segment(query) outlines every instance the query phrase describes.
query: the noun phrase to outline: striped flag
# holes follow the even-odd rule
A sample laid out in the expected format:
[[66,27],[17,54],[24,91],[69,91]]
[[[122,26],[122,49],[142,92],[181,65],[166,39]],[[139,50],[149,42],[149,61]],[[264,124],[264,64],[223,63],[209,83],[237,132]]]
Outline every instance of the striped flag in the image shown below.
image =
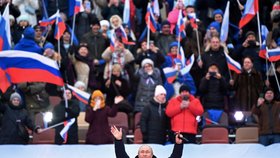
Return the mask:
[[154,14],[158,16],[160,16],[160,13],[159,4],[158,0],[152,0],[152,5]]
[[221,29],[221,33],[220,38],[221,42],[226,42],[227,38],[228,38],[229,26],[229,13],[230,1],[228,1],[227,4],[223,18]]
[[184,75],[188,73],[189,73],[189,72],[191,69],[193,65],[195,60],[194,55],[193,53],[191,56],[187,61],[185,67],[183,67],[180,71],[182,75]]
[[74,13],[74,14],[78,14],[79,12],[83,12],[84,10],[83,4],[82,0],[75,0]]
[[263,58],[264,59],[268,58],[267,57],[266,44],[266,42],[267,36],[269,32],[266,26],[265,25],[261,25],[261,40],[262,38],[261,48],[259,52],[259,57]]
[[73,95],[80,101],[84,103],[84,104],[88,104],[88,101],[90,97],[90,94],[77,88],[72,86],[68,84],[67,83],[67,87],[72,90]]
[[277,49],[271,49],[267,50],[268,57],[269,61],[274,62],[278,61],[279,59],[280,61],[280,48],[275,48]]
[[241,65],[230,57],[227,53],[224,53],[226,57],[227,65],[229,69],[237,73],[238,74],[242,73],[241,72]]
[[[58,16],[57,15],[56,20],[55,35],[55,39],[59,40],[62,36],[65,30],[66,30],[66,26],[64,22],[60,16]],[[59,15],[59,11],[58,12],[57,10],[58,14]]]
[[174,83],[172,82],[176,79],[178,71],[174,68],[172,67],[165,67],[167,68],[163,68],[163,71],[167,80],[168,83]]
[[152,4],[148,3],[147,12],[145,18],[147,26],[154,34],[156,31],[156,22],[154,16],[154,14],[152,10],[151,5]]
[[64,128],[61,130],[60,135],[64,140],[63,144],[64,143],[66,143],[68,138],[68,131],[71,126],[75,121],[77,119],[73,118],[72,119],[64,121]]
[[239,23],[239,27],[240,29],[244,27],[246,24],[250,22],[257,13],[259,9],[258,2],[258,0],[247,0],[246,4],[245,5],[245,10],[242,17],[241,18],[240,22]]
[[181,42],[181,38],[182,39],[186,37],[185,28],[185,23],[183,17],[182,11],[180,8],[179,15],[176,26],[176,36]]
[[190,13],[186,16],[188,16],[190,23],[193,29],[197,29],[198,28],[196,14],[194,13]]
[[116,36],[114,30],[111,30],[110,43],[110,49],[113,53],[114,51],[116,39]]

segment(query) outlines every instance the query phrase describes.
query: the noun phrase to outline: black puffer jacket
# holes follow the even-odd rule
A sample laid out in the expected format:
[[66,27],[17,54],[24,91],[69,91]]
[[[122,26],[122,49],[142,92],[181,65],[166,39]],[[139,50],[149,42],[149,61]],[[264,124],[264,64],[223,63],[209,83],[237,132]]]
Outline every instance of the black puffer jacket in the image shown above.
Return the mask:
[[223,78],[219,79],[212,77],[211,76],[209,80],[208,81],[205,77],[201,80],[199,88],[202,94],[203,94],[202,99],[202,104],[205,110],[206,109],[219,109],[223,110],[225,102],[224,101],[224,96],[226,96],[227,89],[227,85],[225,79]]
[[3,113],[2,125],[0,131],[0,144],[27,144],[28,142],[28,136],[27,139],[23,138],[20,133],[19,130],[19,124],[23,125],[22,126],[22,127],[26,127],[32,130],[35,130],[35,125],[34,125],[32,120],[28,114],[27,110],[23,108],[23,106],[16,107],[10,104],[6,105],[0,103],[0,112]]
[[164,144],[166,140],[167,121],[167,117],[165,114],[166,103],[162,104],[159,103],[152,99],[149,105],[145,106],[142,112],[140,124],[142,133],[143,133],[143,139],[144,143],[149,143]]

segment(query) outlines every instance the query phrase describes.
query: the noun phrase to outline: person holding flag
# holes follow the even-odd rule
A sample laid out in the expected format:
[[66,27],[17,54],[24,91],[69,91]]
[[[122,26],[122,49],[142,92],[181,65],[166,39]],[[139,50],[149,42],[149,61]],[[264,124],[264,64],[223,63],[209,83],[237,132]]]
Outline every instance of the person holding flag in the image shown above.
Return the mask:
[[[65,144],[78,144],[78,134],[77,117],[79,116],[80,110],[78,101],[75,99],[73,99],[72,93],[70,89],[66,89],[65,92],[66,97],[62,97],[65,98],[66,98],[68,103],[68,107],[65,107],[65,99],[61,101],[59,105],[55,106],[53,110],[53,118],[49,125],[50,126],[69,120],[75,118],[75,122],[71,125],[66,135],[64,134],[65,137],[61,137],[60,133],[64,127],[64,125],[63,124],[59,126],[55,127],[55,144],[60,144],[58,145]],[[67,113],[67,117],[66,118],[65,113]]]

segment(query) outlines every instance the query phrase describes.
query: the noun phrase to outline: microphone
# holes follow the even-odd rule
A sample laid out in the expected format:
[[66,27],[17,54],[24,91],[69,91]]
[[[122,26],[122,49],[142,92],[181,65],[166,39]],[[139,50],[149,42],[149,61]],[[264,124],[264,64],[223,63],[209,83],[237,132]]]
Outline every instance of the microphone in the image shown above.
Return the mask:
[[190,141],[186,138],[180,135],[179,134],[178,138],[185,141],[186,142]]

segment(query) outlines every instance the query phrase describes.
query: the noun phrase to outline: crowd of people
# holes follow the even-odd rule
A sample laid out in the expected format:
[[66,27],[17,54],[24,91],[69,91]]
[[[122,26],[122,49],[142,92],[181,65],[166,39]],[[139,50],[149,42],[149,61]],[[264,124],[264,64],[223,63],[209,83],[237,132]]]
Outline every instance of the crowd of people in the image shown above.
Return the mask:
[[[86,144],[111,144],[115,138],[121,155],[126,155],[123,146],[120,142],[122,133],[114,127],[110,128],[108,124],[108,117],[113,117],[120,111],[127,113],[131,120],[138,111],[142,113],[141,119],[139,123],[143,136],[143,143],[150,143],[165,144],[167,140],[176,143],[175,148],[180,148],[180,141],[176,135],[177,131],[185,139],[184,143],[196,143],[196,136],[198,128],[197,116],[201,116],[205,113],[211,113],[219,122],[221,111],[228,114],[238,111],[250,111],[259,118],[260,143],[267,145],[280,142],[280,106],[278,102],[280,98],[280,89],[278,81],[280,74],[280,62],[270,63],[259,56],[260,42],[256,16],[240,30],[238,25],[244,11],[246,0],[230,0],[229,33],[226,42],[220,41],[221,27],[224,16],[227,0],[212,1],[208,0],[158,0],[160,13],[153,13],[156,21],[156,32],[148,32],[146,13],[149,0],[130,0],[130,24],[123,23],[124,0],[83,0],[82,4],[85,10],[77,14],[73,23],[73,15],[70,16],[69,1],[7,0],[0,0],[0,7],[1,15],[9,3],[12,49],[26,51],[40,54],[57,62],[64,82],[92,95],[87,105],[71,94],[71,90],[50,83],[36,82],[29,82],[12,85],[5,93],[1,92],[0,112],[2,113],[0,131],[0,144],[23,144],[27,143],[24,132],[18,132],[22,126],[39,133],[43,129],[35,126],[31,116],[52,109],[54,117],[50,125],[62,122],[68,119],[77,117],[81,111],[86,113],[85,120],[90,124],[86,140]],[[260,23],[268,27],[269,33],[266,42],[268,49],[280,48],[280,4],[279,0],[259,1]],[[54,38],[55,31],[53,26],[44,27],[40,26],[39,20],[52,15],[60,9],[60,16],[68,27],[59,41]],[[63,126],[56,127],[55,144],[78,144],[78,139],[77,119],[70,128],[66,143],[59,134]],[[194,55],[194,62],[190,72],[183,74],[180,70],[184,64],[178,60],[178,45],[182,46],[186,60]],[[180,39],[176,35],[176,26],[180,11],[183,12],[186,37]],[[242,68],[241,73],[236,73],[228,68],[225,53],[241,64]],[[162,69],[171,67],[177,70],[176,78],[170,81]],[[49,97],[61,97],[62,101],[58,105],[50,106]],[[188,16],[195,12],[197,29],[193,24]],[[112,38],[116,38],[113,48],[109,45]],[[123,29],[128,39],[123,39]],[[74,34],[70,28],[75,25]]]

